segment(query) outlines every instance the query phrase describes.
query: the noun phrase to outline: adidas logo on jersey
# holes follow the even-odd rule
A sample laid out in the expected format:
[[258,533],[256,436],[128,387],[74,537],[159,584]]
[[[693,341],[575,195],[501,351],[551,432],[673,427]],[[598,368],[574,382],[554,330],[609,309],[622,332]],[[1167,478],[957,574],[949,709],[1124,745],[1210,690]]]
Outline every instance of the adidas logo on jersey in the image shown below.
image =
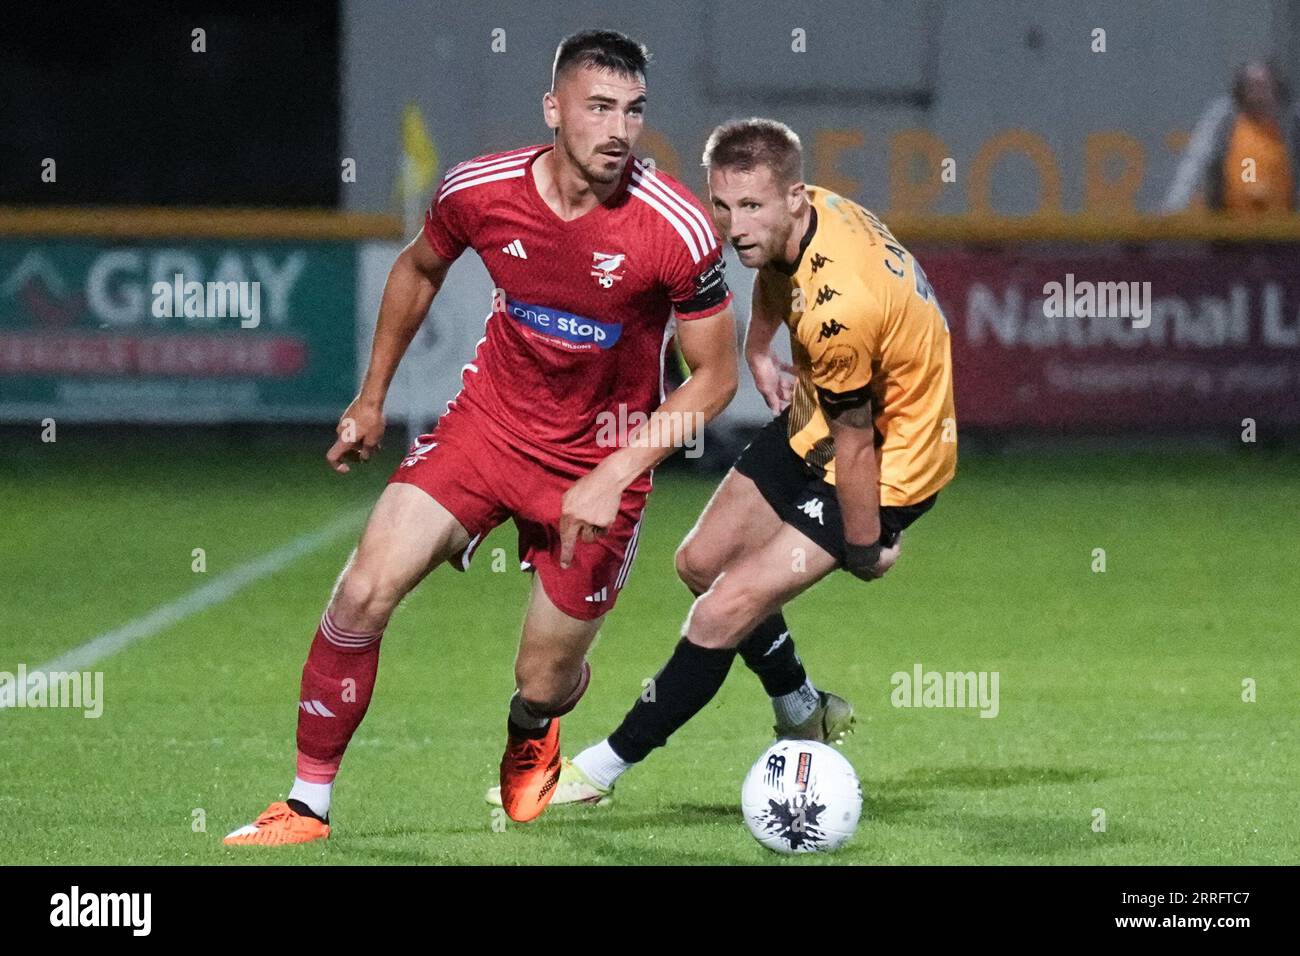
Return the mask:
[[586,596],[584,600],[589,603],[602,603],[608,599],[608,587],[606,586],[593,594]]
[[523,259],[527,259],[528,257],[520,239],[516,239],[503,247],[501,251],[512,256]]
[[804,513],[809,517],[815,519],[820,525],[824,525],[823,518],[823,511],[824,505],[822,499],[818,498],[812,498],[798,506],[798,510]]
[[319,700],[310,700],[312,701],[301,700],[299,704],[300,709],[317,716],[331,718],[337,716],[332,712]]

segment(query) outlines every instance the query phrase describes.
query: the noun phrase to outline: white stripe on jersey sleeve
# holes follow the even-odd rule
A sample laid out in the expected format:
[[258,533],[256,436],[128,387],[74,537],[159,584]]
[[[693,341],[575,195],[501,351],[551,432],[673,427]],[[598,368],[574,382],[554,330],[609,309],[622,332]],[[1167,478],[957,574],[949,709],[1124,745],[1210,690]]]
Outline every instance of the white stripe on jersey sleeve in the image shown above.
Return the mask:
[[526,155],[520,157],[498,161],[473,169],[451,172],[445,179],[440,190],[440,195],[446,193],[450,187],[460,182],[498,171],[520,166],[528,162],[530,156]]
[[634,168],[633,178],[638,184],[659,196],[683,214],[692,226],[702,248],[706,253],[718,247],[713,239],[713,229],[702,212],[659,180],[638,161]]
[[700,210],[686,198],[682,196],[658,179],[655,171],[647,167],[638,160],[634,160],[635,168],[645,178],[655,182],[659,186],[704,228],[707,235],[712,236],[713,232],[712,224],[706,214]]
[[528,157],[538,151],[538,147],[530,146],[511,151],[494,157],[464,161],[451,168],[448,173],[448,177],[462,171],[478,168],[523,156]]
[[636,185],[631,185],[629,189],[630,194],[639,198],[658,211],[669,222],[682,238],[686,244],[694,262],[698,263],[701,257],[695,239],[686,224],[678,214],[669,210],[661,201]]
[[512,178],[522,177],[526,170],[520,168],[474,178],[459,182],[442,192],[438,197],[439,204],[450,195],[462,189],[490,182]]

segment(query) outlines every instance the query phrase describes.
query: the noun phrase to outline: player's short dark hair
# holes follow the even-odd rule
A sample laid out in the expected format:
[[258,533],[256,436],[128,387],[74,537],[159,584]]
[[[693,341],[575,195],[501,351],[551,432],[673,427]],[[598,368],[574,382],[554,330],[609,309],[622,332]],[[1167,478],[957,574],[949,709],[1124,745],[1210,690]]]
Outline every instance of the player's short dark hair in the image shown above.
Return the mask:
[[561,41],[557,48],[552,71],[552,90],[561,72],[573,66],[589,66],[608,70],[625,77],[643,77],[651,56],[645,46],[622,33],[610,30],[586,30],[569,36]]
[[768,166],[779,184],[787,185],[803,181],[802,147],[799,137],[790,127],[776,120],[754,117],[749,119],[733,120],[716,127],[709,136],[703,151],[702,162],[705,167],[732,169],[748,172],[760,166]]

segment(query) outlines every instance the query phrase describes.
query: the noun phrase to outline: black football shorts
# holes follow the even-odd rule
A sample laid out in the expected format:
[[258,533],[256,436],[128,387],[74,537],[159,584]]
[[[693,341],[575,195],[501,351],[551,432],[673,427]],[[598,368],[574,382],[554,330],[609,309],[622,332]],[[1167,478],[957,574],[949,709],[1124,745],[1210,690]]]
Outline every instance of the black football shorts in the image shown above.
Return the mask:
[[[754,482],[763,496],[784,522],[795,527],[842,564],[844,560],[844,538],[842,516],[835,487],[822,479],[793,451],[788,442],[788,408],[762,429],[736,460],[734,468]],[[887,548],[896,543],[901,532],[932,507],[938,496],[938,492],[919,502],[904,506],[884,506],[880,508],[881,546]]]

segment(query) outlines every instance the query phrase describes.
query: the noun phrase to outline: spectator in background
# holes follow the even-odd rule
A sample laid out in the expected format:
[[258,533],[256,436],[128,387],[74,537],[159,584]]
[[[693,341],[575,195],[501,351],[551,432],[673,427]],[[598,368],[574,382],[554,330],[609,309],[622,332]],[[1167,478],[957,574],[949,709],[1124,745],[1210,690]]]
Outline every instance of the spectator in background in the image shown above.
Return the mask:
[[[1236,74],[1231,95],[1218,98],[1209,105],[1197,123],[1163,204],[1163,212],[1175,212],[1189,208],[1199,188],[1209,209],[1234,215],[1286,214],[1297,210],[1297,187],[1300,183],[1300,115],[1293,109],[1285,82],[1273,63],[1259,60],[1246,63]],[[1253,176],[1244,174],[1243,160],[1254,160]]]

